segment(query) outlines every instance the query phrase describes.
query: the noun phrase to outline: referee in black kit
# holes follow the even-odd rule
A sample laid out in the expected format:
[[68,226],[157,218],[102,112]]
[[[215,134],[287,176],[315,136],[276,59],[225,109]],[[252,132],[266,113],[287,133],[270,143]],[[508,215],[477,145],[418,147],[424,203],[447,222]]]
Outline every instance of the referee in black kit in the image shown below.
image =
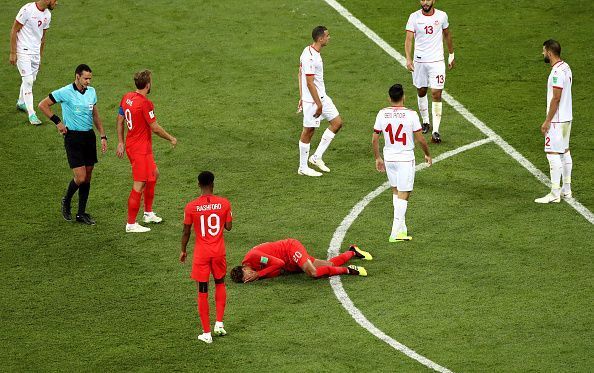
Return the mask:
[[[92,70],[88,65],[82,64],[75,69],[75,82],[54,91],[47,97],[39,103],[39,107],[43,113],[55,123],[58,130],[64,137],[64,144],[69,165],[75,177],[69,183],[66,194],[62,200],[62,214],[65,220],[71,221],[71,199],[78,189],[79,196],[78,212],[75,221],[93,226],[95,222],[85,210],[90,190],[90,185],[93,168],[97,161],[96,137],[93,128],[93,122],[101,135],[101,147],[104,154],[107,150],[107,139],[96,104],[97,100],[95,89],[90,84],[92,77]],[[56,103],[61,103],[64,122],[56,115],[52,111],[50,107]]]

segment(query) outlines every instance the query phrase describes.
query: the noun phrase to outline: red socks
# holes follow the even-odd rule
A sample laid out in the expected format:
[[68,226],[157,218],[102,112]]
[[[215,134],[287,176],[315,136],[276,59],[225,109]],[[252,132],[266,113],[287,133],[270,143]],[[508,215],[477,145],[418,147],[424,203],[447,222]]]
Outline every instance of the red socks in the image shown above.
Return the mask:
[[333,258],[329,259],[329,261],[333,263],[336,266],[340,266],[344,264],[350,260],[355,254],[355,252],[351,251],[347,251]]
[[147,181],[145,185],[144,192],[144,211],[147,212],[153,212],[152,207],[154,199],[155,193],[155,188],[156,182],[154,181]]
[[224,282],[220,284],[215,284],[215,293],[216,315],[216,321],[222,322],[225,310],[227,293],[226,295],[226,286]]
[[129,196],[128,203],[128,216],[127,223],[129,224],[133,224],[136,222],[136,218],[140,207],[140,203],[142,195],[141,193],[136,191],[132,189]]
[[209,307],[208,300],[208,293],[199,292],[197,301],[198,305],[198,311],[202,326],[202,328],[205,333],[209,333],[210,331]]
[[320,267],[316,268],[316,277],[329,276],[333,276],[337,275],[348,274],[348,268],[344,267],[343,267],[322,266],[324,267]]

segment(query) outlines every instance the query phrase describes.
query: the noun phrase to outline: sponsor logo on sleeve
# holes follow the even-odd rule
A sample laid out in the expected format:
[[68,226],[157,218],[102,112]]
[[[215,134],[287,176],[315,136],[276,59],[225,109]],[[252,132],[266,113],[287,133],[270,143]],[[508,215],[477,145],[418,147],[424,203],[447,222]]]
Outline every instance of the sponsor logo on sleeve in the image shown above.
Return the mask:
[[553,84],[557,84],[558,80],[558,77],[554,76],[553,79]]
[[149,110],[149,116],[152,120],[153,119],[155,118],[154,112],[152,109],[150,112]]

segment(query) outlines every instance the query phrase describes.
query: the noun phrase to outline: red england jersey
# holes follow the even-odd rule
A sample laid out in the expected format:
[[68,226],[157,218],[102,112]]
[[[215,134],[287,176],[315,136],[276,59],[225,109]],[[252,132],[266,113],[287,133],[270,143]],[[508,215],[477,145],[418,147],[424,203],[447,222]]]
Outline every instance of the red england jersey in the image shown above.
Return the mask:
[[260,278],[267,277],[269,278],[277,276],[281,273],[281,269],[290,272],[297,272],[301,271],[301,266],[306,260],[316,260],[309,255],[303,245],[298,241],[294,239],[287,239],[283,240],[264,243],[254,247],[245,256],[242,263],[257,271]]
[[128,129],[125,142],[127,152],[133,154],[152,154],[152,131],[149,125],[157,120],[154,111],[154,105],[148,98],[136,92],[130,92],[123,96],[120,105],[120,114],[124,116],[126,125]]
[[226,255],[223,233],[226,222],[231,222],[232,218],[231,205],[227,199],[214,195],[203,195],[187,204],[184,211],[184,225],[194,225],[195,236],[194,257],[201,257],[199,258],[222,256]]

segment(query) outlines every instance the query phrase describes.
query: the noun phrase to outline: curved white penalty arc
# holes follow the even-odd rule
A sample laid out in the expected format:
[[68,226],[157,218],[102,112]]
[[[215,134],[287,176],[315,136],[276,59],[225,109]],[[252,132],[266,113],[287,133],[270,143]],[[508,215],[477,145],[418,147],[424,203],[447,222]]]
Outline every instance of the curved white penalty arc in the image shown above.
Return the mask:
[[[407,356],[432,369],[441,372],[452,372],[447,369],[421,355],[387,335],[368,320],[365,316],[354,304],[344,289],[341,280],[339,276],[330,277],[330,283],[337,298],[342,305],[358,324],[367,330],[376,337]],[[387,182],[378,187],[367,195],[354,206],[335,231],[331,240],[328,250],[328,258],[334,257],[338,255],[342,244],[347,232],[350,227],[360,214],[371,201],[390,188],[389,183]],[[432,161],[435,163],[465,151],[493,141],[492,139],[486,138],[441,154]],[[419,171],[427,167],[427,163],[423,163],[416,166],[416,170]]]

